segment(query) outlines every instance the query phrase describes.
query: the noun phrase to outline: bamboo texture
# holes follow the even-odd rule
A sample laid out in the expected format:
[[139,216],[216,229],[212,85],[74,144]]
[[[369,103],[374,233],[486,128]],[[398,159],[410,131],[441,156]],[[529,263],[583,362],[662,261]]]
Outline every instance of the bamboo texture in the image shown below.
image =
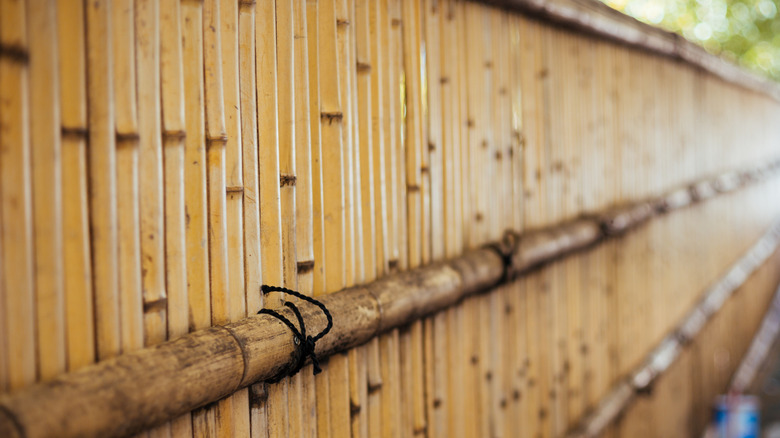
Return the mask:
[[[563,436],[596,417],[602,436],[686,436],[698,434],[707,420],[709,399],[726,385],[779,279],[769,261],[732,295],[706,289],[780,214],[774,201],[780,89],[676,37],[636,22],[589,0],[290,0],[221,2],[217,0],[0,1],[0,403],[0,431],[7,431],[9,414],[24,426],[23,436],[128,434],[156,425],[149,436],[250,436],[254,437]],[[276,384],[262,382],[288,367],[294,349],[288,329],[268,316],[252,317],[261,307],[285,309],[280,293],[261,297],[260,284],[285,286],[330,303],[337,327],[316,345],[325,372],[313,377],[311,365]],[[680,354],[661,377],[649,357],[658,345]],[[608,423],[594,413],[607,399],[635,401]],[[88,379],[97,368],[110,376],[126,365],[133,371],[87,395],[78,392],[104,381]],[[664,341],[673,331],[700,334],[679,352]],[[62,407],[46,382],[61,382],[72,404]],[[303,304],[309,332],[316,331],[323,319]],[[74,413],[92,403],[101,406],[86,420]],[[192,359],[187,372],[172,364],[185,356]],[[653,394],[635,396],[645,385],[651,375]],[[38,410],[56,413],[39,422]]]

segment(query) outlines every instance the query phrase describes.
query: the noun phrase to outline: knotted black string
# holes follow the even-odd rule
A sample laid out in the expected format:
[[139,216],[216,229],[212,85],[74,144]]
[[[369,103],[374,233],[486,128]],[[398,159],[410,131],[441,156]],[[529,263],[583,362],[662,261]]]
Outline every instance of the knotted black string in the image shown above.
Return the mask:
[[485,246],[486,248],[494,250],[501,259],[503,266],[503,272],[498,284],[505,283],[513,278],[512,267],[513,257],[519,244],[520,236],[516,233],[508,229],[504,234],[499,242],[490,243]]
[[[261,288],[262,293],[279,292],[288,294],[315,305],[321,309],[327,319],[327,327],[314,337],[307,335],[304,320],[297,306],[291,302],[285,302],[284,305],[290,308],[296,316],[300,330],[288,319],[283,315],[271,309],[261,309],[257,314],[267,314],[277,318],[290,328],[293,333],[295,344],[299,346],[298,360],[293,369],[289,372],[289,376],[296,374],[303,367],[307,357],[311,357],[313,366],[313,374],[318,374],[322,371],[315,353],[316,341],[320,339],[330,331],[333,325],[331,314],[325,306],[320,301],[286,288],[266,285],[262,285]],[[274,382],[280,381],[281,377],[269,381]]]

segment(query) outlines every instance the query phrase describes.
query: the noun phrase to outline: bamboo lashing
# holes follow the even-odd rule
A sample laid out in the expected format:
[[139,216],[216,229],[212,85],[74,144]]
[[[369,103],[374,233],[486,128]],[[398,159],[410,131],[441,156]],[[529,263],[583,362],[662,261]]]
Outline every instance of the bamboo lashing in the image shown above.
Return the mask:
[[[296,349],[287,327],[272,316],[260,315],[225,325],[199,330],[172,341],[107,360],[77,372],[61,375],[48,382],[31,386],[21,391],[0,396],[0,430],[3,436],[16,437],[125,435],[152,426],[232,393],[252,383],[282,375],[297,362]],[[662,205],[667,195],[616,209],[597,220],[584,218],[549,229],[526,233],[515,245],[509,240],[502,251],[488,248],[472,250],[454,259],[391,275],[366,285],[353,287],[318,298],[334,315],[333,331],[317,343],[316,355],[324,357],[364,343],[375,336],[457,303],[466,297],[493,287],[502,281],[593,244],[615,232],[612,224],[621,223],[620,233],[624,233],[646,221],[648,216],[631,213],[646,210],[646,205]],[[777,247],[778,238],[774,228],[703,300],[699,309],[710,315],[721,305],[731,291]],[[742,186],[775,176],[780,167],[777,162],[739,173]],[[316,309],[305,307],[301,312],[308,328],[325,326],[324,316]],[[724,175],[705,180],[710,186],[737,189],[735,184],[723,185]],[[658,361],[651,360],[648,369],[652,377],[659,372]],[[281,309],[280,313],[292,321],[296,318],[289,310]],[[703,187],[703,180],[688,187]],[[688,336],[694,336],[696,330],[688,329]],[[93,421],[84,421],[82,416],[89,416]],[[680,196],[674,191],[668,196]]]

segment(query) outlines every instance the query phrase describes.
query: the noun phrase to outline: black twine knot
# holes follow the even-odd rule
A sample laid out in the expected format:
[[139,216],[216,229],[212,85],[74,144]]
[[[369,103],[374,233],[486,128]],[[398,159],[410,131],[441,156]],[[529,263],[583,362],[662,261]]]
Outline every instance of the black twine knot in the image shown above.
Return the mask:
[[[316,341],[320,339],[330,331],[333,325],[332,316],[324,304],[317,300],[289,289],[276,286],[262,285],[261,290],[264,294],[275,292],[285,293],[315,305],[321,309],[327,319],[327,327],[314,337],[307,335],[304,320],[297,306],[291,302],[285,302],[284,305],[290,308],[296,316],[300,330],[288,319],[283,315],[278,312],[271,309],[261,309],[257,314],[267,314],[277,318],[290,328],[293,333],[293,339],[296,346],[298,346],[298,359],[295,365],[287,375],[292,376],[300,371],[304,365],[306,358],[310,356],[313,366],[313,374],[318,374],[322,371],[315,353]],[[269,381],[274,382],[278,382],[282,376]]]
[[513,256],[517,251],[521,238],[519,234],[510,230],[506,230],[500,241],[485,245],[486,248],[491,249],[501,258],[503,266],[503,273],[501,279],[499,280],[499,284],[504,283],[512,279],[514,275],[512,271]]

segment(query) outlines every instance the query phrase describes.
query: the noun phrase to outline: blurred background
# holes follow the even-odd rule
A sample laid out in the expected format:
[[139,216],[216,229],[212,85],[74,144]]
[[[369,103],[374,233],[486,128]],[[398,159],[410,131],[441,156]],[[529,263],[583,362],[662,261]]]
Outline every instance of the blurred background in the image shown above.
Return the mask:
[[689,40],[699,44],[709,51],[720,55],[774,80],[780,80],[780,14],[778,14],[778,0],[601,0],[606,4],[639,20],[682,35]]

